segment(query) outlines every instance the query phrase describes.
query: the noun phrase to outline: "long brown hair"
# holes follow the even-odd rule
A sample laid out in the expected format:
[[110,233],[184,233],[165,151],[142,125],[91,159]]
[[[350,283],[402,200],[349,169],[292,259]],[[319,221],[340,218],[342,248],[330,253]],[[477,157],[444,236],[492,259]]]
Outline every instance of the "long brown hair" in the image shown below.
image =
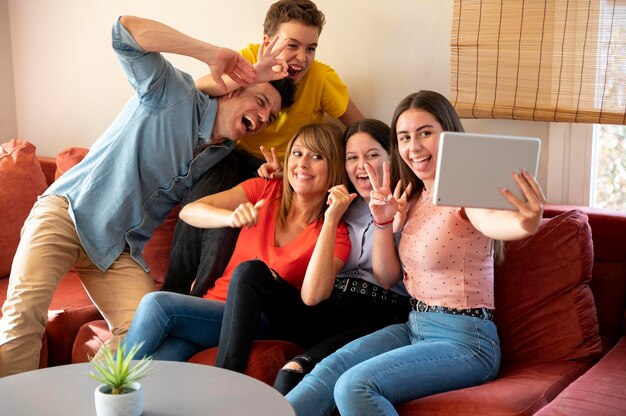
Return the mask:
[[447,98],[437,92],[425,90],[421,90],[406,97],[399,103],[394,112],[391,124],[391,132],[390,137],[392,161],[391,165],[392,177],[400,177],[405,187],[411,182],[413,191],[410,199],[419,199],[424,188],[424,184],[415,174],[411,169],[402,159],[398,150],[398,142],[396,126],[399,118],[401,114],[410,109],[418,109],[429,113],[435,117],[445,131],[465,132],[457,112]]
[[[280,206],[276,213],[279,229],[285,226],[288,214],[293,202],[293,189],[290,184],[288,179],[289,163],[289,157],[295,140],[298,139],[301,145],[312,151],[321,155],[327,160],[328,170],[328,176],[327,189],[340,184],[346,184],[346,175],[343,162],[344,156],[343,144],[341,139],[342,135],[342,131],[338,126],[328,123],[323,124],[314,124],[303,127],[294,135],[288,144],[284,161],[283,190]],[[315,220],[319,220],[323,216],[327,206],[323,200],[319,206]]]
[[[453,106],[447,98],[437,92],[424,90],[409,95],[402,100],[397,106],[392,119],[390,139],[392,152],[392,161],[391,165],[392,177],[398,177],[402,180],[404,185],[412,184],[413,191],[410,200],[419,199],[424,188],[424,184],[415,174],[411,169],[402,159],[398,150],[398,141],[396,127],[400,115],[409,109],[416,109],[424,111],[434,116],[442,127],[444,131],[464,132],[464,128],[458,115]],[[493,240],[494,262],[498,265],[504,261],[504,242],[497,240]]]

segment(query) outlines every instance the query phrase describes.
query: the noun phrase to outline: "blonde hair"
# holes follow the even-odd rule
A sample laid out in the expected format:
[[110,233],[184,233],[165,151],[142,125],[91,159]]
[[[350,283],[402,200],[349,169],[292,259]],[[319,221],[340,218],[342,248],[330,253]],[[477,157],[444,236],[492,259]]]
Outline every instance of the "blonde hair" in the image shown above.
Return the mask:
[[[280,229],[286,224],[287,216],[292,205],[293,199],[293,189],[290,184],[288,179],[289,165],[289,158],[294,143],[297,139],[302,146],[312,151],[321,155],[327,160],[328,170],[328,176],[327,189],[340,184],[346,184],[346,175],[344,167],[344,153],[342,141],[342,132],[340,128],[333,124],[326,123],[324,124],[312,124],[301,128],[292,138],[288,144],[284,161],[283,190],[280,206],[276,215],[277,223]],[[319,220],[323,216],[326,209],[326,205],[323,200],[320,204],[315,220]]]

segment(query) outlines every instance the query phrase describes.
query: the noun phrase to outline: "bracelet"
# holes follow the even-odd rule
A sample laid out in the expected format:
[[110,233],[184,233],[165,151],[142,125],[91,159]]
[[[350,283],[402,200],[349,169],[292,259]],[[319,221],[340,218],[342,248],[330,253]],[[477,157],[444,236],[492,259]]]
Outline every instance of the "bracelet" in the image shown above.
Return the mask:
[[392,218],[391,220],[381,223],[374,221],[374,224],[377,229],[383,230],[387,228],[393,223],[394,219]]

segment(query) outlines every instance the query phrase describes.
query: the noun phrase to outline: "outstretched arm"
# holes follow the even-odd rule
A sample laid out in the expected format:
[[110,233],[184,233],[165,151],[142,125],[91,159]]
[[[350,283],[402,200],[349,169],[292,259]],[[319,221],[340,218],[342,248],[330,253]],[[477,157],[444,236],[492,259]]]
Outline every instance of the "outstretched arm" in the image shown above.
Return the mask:
[[481,233],[491,238],[504,241],[520,239],[535,233],[540,224],[543,212],[543,207],[546,201],[540,186],[534,177],[524,170],[522,174],[514,173],[514,179],[528,201],[522,201],[507,189],[503,189],[502,193],[516,209],[512,211],[506,210],[496,210],[472,208],[465,208],[466,215],[471,222]]
[[140,47],[149,52],[168,52],[193,57],[207,64],[210,70],[212,78],[225,91],[227,87],[221,76],[226,74],[230,79],[238,84],[245,85],[255,81],[255,74],[252,66],[243,56],[232,50],[207,43],[188,36],[164,24],[152,20],[131,16],[122,16],[119,22],[128,30]]
[[179,215],[182,220],[191,225],[198,228],[216,228],[227,227],[240,228],[253,225],[257,222],[258,216],[258,210],[263,204],[265,200],[261,200],[253,204],[248,201],[247,195],[241,185],[237,185],[229,190],[210,195],[197,200],[186,205],[182,208]]

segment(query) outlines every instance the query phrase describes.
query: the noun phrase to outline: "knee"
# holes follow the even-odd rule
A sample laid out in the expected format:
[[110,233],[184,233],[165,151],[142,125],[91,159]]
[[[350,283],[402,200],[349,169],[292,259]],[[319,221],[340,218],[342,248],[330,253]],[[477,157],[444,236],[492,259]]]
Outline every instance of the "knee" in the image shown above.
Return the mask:
[[233,272],[231,279],[233,281],[243,281],[252,279],[257,280],[263,276],[271,276],[271,272],[269,268],[263,261],[259,260],[249,260],[241,263],[237,266]]
[[334,396],[338,407],[340,407],[345,403],[349,402],[352,396],[357,389],[357,387],[360,383],[359,378],[355,376],[355,372],[348,370],[339,377],[334,387]]
[[285,370],[295,371],[300,373],[307,374],[311,371],[314,364],[312,358],[307,355],[303,354],[294,357],[281,368]]
[[370,398],[382,395],[379,384],[373,380],[371,372],[370,374],[365,367],[361,367],[357,365],[344,372],[338,379],[334,388],[334,396],[338,409],[350,409],[357,408],[364,398]]
[[177,294],[170,292],[165,292],[157,291],[148,293],[142,297],[135,314],[135,319],[144,317],[151,320],[154,315],[166,309],[165,305],[169,303],[172,296]]

